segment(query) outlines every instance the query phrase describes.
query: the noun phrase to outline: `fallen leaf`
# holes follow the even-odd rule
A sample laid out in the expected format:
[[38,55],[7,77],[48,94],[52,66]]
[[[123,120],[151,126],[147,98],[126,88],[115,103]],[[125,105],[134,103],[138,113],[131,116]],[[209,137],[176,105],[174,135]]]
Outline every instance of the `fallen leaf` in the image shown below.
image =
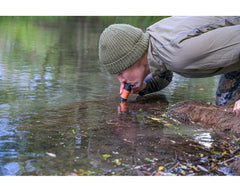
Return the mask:
[[75,173],[71,172],[70,175],[73,176],[79,176]]
[[115,159],[115,162],[118,166],[120,163],[119,159]]
[[219,155],[219,152],[215,151],[211,152],[215,155]]
[[162,113],[162,117],[166,117],[166,116],[165,112],[163,115]]
[[180,174],[185,176],[186,174],[186,172],[182,170],[181,170]]
[[227,151],[224,151],[222,154],[222,156],[226,155],[227,153]]
[[161,119],[159,118],[151,117],[151,119],[157,121],[161,121]]
[[187,169],[187,166],[183,165],[180,167],[183,169]]
[[105,154],[103,155],[102,155],[104,159],[106,159],[110,157],[110,155],[109,154]]
[[162,171],[160,170],[164,169],[164,166],[160,166],[158,169],[158,171]]
[[154,176],[159,176],[163,174],[165,172],[161,171],[159,171],[155,173]]
[[172,126],[172,124],[170,124],[166,123],[168,124],[164,124],[164,126]]
[[145,158],[144,160],[149,162],[153,162],[155,161],[149,158]]
[[197,167],[193,166],[189,166],[196,171],[199,171]]
[[82,169],[79,169],[79,173],[82,175],[86,172]]

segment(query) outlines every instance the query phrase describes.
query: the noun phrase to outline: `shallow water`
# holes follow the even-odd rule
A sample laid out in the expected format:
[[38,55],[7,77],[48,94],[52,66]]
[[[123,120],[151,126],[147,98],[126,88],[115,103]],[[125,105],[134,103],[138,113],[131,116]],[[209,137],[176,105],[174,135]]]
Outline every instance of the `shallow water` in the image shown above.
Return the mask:
[[[205,129],[188,127],[181,125],[175,125],[168,117],[157,121],[151,118],[163,115],[168,106],[180,101],[188,99],[198,99],[214,103],[216,87],[219,77],[200,79],[186,79],[175,74],[172,82],[168,87],[157,94],[154,103],[150,100],[143,102],[135,100],[137,96],[131,96],[127,111],[123,114],[118,112],[119,96],[118,98],[119,83],[116,77],[107,73],[98,63],[98,38],[104,26],[84,17],[45,19],[35,19],[11,17],[7,18],[0,18],[0,168],[0,175],[95,175],[102,175],[110,170],[111,174],[124,175],[139,175],[136,167],[144,163],[148,159],[158,159],[158,163],[166,164],[177,155],[182,156],[182,151],[193,154],[196,152],[190,146],[186,147],[186,136],[208,149],[214,141],[212,133]],[[181,133],[183,137],[176,133]]]

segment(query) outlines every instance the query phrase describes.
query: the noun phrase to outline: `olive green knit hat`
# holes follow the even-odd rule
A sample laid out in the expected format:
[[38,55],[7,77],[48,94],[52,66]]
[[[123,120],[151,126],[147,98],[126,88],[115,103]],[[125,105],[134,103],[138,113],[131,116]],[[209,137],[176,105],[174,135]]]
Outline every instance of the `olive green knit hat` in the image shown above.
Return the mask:
[[99,56],[100,64],[103,64],[106,68],[111,74],[116,74],[121,72],[125,70],[131,66],[137,61],[141,58],[145,51],[147,50],[149,42],[149,34],[144,32],[140,29],[127,24],[112,24],[103,31],[100,37],[99,42]]

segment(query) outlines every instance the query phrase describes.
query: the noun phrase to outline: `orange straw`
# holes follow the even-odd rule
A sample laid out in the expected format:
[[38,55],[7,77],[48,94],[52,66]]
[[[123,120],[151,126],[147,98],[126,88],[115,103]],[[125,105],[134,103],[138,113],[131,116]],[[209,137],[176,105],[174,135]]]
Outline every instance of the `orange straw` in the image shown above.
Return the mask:
[[130,93],[131,92],[124,89],[121,95],[122,98],[127,100]]

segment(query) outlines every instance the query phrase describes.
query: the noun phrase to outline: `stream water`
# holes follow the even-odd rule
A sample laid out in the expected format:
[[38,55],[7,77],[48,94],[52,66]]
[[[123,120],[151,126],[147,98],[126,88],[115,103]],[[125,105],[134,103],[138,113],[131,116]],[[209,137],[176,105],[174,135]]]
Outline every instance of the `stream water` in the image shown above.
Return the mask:
[[[180,101],[190,99],[198,99],[215,103],[215,92],[219,77],[200,79],[187,79],[175,74],[172,83],[165,89],[155,95],[154,102],[150,99],[145,101],[136,101],[136,96],[131,96],[127,112],[120,114],[118,110],[119,100],[119,83],[116,77],[107,73],[98,63],[98,38],[104,27],[98,22],[85,17],[75,17],[47,19],[27,17],[23,18],[15,17],[0,17],[0,175],[100,175],[108,173],[119,175],[138,175],[138,166],[155,160],[160,164],[164,164],[175,161],[176,152],[180,158],[182,153],[193,154],[200,153],[191,148],[185,142],[185,136],[191,139],[208,149],[214,141],[212,133],[205,129],[188,127],[181,125],[175,125],[170,119],[155,119],[162,117],[168,106]],[[180,138],[179,133],[184,136]]]

